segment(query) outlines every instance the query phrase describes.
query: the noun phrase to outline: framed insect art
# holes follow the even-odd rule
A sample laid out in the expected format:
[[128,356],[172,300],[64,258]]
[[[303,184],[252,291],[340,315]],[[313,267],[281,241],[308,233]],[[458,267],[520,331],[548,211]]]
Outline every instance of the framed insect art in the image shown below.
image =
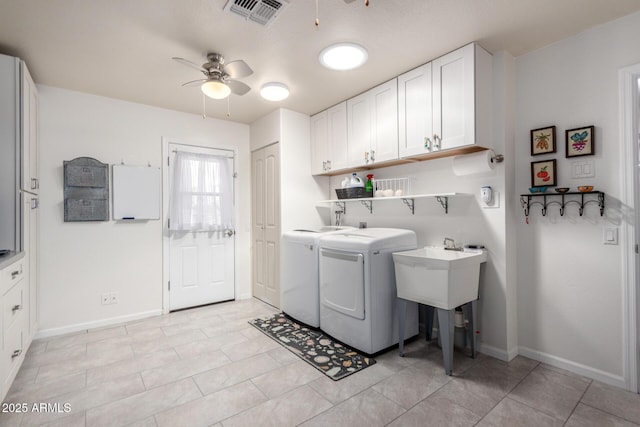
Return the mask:
[[584,127],[572,129],[566,131],[566,158],[581,156],[590,155],[595,155],[595,145],[594,126],[588,126]]
[[531,156],[550,153],[555,153],[556,151],[555,134],[556,136],[556,126],[550,126],[548,127],[531,130]]

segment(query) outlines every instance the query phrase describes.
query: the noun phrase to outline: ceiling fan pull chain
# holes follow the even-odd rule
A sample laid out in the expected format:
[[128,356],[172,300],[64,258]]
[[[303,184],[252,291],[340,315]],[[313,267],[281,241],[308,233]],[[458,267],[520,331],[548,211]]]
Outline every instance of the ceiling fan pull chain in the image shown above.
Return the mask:
[[202,111],[203,111],[202,115],[203,119],[206,119],[206,97],[203,92],[202,99],[203,100],[202,107]]
[[227,97],[227,112],[226,114],[227,118],[230,118],[231,114],[230,116],[230,97]]
[[315,19],[315,26],[318,27],[320,22],[319,20],[318,13],[318,0],[315,0]]

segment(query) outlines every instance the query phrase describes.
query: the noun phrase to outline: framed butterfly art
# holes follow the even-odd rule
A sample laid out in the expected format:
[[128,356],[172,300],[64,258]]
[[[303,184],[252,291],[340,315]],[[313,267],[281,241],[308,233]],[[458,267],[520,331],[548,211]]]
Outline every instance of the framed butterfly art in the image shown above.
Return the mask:
[[594,126],[588,126],[586,127],[566,130],[566,158],[581,156],[590,155],[595,155],[595,145]]

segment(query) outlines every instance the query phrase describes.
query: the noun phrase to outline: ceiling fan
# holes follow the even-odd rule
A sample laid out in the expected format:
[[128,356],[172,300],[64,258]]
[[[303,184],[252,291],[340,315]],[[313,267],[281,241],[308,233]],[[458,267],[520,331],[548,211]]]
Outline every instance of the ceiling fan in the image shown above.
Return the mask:
[[222,99],[226,98],[232,93],[238,95],[245,95],[251,88],[246,84],[236,80],[253,74],[253,70],[242,60],[233,61],[225,64],[224,57],[217,53],[208,53],[207,56],[208,61],[201,66],[183,58],[177,57],[171,58],[186,66],[196,69],[204,74],[205,78],[192,81],[183,84],[182,86],[193,86],[200,85],[202,92],[207,96],[214,99]]

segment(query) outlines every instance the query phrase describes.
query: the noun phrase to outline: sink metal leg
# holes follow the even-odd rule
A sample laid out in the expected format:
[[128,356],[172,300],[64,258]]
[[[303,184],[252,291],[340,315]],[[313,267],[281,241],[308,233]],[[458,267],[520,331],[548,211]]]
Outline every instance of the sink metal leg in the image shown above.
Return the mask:
[[437,308],[439,327],[442,349],[444,362],[445,372],[446,375],[452,375],[453,354],[454,338],[454,327],[455,329],[454,314],[455,310],[449,310]]
[[400,298],[396,298],[396,304],[398,319],[398,323],[399,331],[398,329],[399,347],[399,353],[401,357],[404,357],[404,348],[405,326],[405,320],[407,301]]
[[476,314],[476,309],[477,299],[466,304],[462,306],[466,319],[468,320],[468,324],[467,335],[470,343],[471,355],[472,358],[476,358],[476,335],[475,330],[476,326],[476,322],[475,318]]
[[434,307],[430,306],[425,306],[425,310],[426,340],[431,342],[433,330],[434,316]]

